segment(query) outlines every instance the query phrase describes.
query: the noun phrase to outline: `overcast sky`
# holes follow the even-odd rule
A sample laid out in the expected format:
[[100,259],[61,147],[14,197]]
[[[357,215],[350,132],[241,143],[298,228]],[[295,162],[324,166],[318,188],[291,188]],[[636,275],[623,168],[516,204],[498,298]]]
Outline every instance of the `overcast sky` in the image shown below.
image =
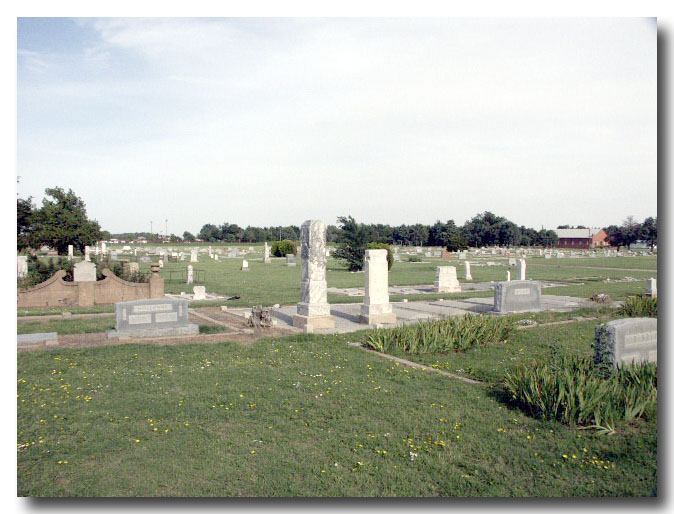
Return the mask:
[[339,215],[353,215],[358,221],[396,225],[452,219],[460,224],[486,209],[524,226],[553,228],[560,224],[607,226],[633,214],[639,221],[657,214],[657,102],[656,23],[654,19],[217,19],[23,19],[18,21],[18,196],[33,196],[39,205],[46,187],[72,188],[85,202],[90,216],[111,232],[146,231],[164,232],[166,218],[169,233],[198,232],[204,223],[264,226],[298,224],[309,218],[334,224]]

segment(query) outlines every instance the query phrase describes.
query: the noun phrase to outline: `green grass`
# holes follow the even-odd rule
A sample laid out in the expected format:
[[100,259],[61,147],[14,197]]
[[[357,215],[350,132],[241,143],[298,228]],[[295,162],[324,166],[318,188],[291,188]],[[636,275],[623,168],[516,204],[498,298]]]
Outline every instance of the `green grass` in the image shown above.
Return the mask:
[[32,321],[17,323],[17,334],[27,334],[47,332],[55,332],[61,334],[96,333],[115,328],[115,320],[113,316],[109,318],[73,319],[67,320]]
[[[657,494],[657,421],[638,423],[632,430],[607,437],[531,418],[496,401],[484,386],[467,384],[438,375],[408,368],[344,344],[358,334],[338,336],[297,336],[280,340],[262,340],[247,348],[233,343],[159,346],[149,344],[77,349],[52,349],[18,353],[17,492],[19,496],[406,496],[649,496]],[[517,361],[548,352],[550,344],[587,354],[586,341],[593,323],[577,323],[570,327],[518,331],[509,343],[472,352],[474,363],[485,360],[483,378],[498,377],[513,363],[507,356],[517,356]]]

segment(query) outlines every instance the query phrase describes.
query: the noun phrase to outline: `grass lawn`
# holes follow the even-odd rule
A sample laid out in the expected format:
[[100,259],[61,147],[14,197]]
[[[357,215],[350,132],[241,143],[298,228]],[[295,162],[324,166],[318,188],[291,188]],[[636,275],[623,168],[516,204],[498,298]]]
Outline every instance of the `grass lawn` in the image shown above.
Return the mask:
[[517,332],[507,344],[434,358],[452,370],[468,368],[487,385],[473,385],[393,363],[345,343],[363,338],[363,333],[330,336],[300,335],[278,340],[260,340],[250,347],[232,343],[159,346],[150,344],[76,349],[49,349],[18,353],[18,362],[18,496],[601,496],[649,496],[657,494],[657,420],[638,423],[609,437],[531,418],[498,402],[488,387],[499,380],[506,368],[533,356],[547,356],[553,350],[588,353],[595,321],[554,327],[539,327]]

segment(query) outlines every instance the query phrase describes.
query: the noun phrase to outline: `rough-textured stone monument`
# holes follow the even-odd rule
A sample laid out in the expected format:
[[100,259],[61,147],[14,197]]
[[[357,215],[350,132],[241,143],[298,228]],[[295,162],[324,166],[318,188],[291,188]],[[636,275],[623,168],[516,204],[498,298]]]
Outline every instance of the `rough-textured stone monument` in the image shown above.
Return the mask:
[[388,251],[384,249],[373,249],[365,251],[365,256],[364,260],[365,268],[365,291],[364,302],[361,308],[360,322],[368,324],[396,324],[396,316],[392,311],[392,307],[389,302],[388,285],[388,266],[387,257]]
[[270,254],[270,250],[267,242],[265,240],[264,245],[264,255],[263,260],[265,264],[267,264],[271,263]]
[[96,266],[94,263],[86,261],[80,261],[74,265],[73,278],[73,282],[96,282]]
[[150,299],[115,303],[115,329],[107,331],[107,338],[126,337],[149,337],[199,334],[198,325],[189,323],[188,314],[188,301],[181,299]]
[[301,227],[301,251],[302,265],[301,300],[297,305],[297,314],[293,316],[293,326],[309,330],[318,329],[332,329],[335,325],[334,317],[330,315],[330,307],[327,301],[326,263],[326,252],[325,248],[326,234],[326,226],[321,220],[306,220]]
[[519,259],[518,262],[517,266],[518,272],[518,280],[526,280],[526,263],[525,259]]
[[509,281],[495,284],[494,305],[494,311],[499,313],[541,310],[541,287],[539,282],[533,281]]
[[193,300],[206,300],[206,287],[204,286],[194,286],[193,289]]
[[599,324],[595,330],[595,363],[617,367],[626,364],[637,363],[645,361],[650,362],[657,362],[657,318],[626,318]]
[[465,264],[465,280],[472,280],[471,269],[471,263],[468,261],[466,261]]
[[456,267],[452,266],[438,266],[436,269],[436,279],[434,285],[434,293],[445,293],[460,292],[461,290],[460,284],[457,278]]
[[27,262],[28,256],[24,255],[18,255],[17,258],[17,278],[22,278],[26,276],[28,272],[28,267]]
[[188,265],[187,270],[187,277],[186,284],[192,284],[194,280],[193,273],[193,267],[190,265]]

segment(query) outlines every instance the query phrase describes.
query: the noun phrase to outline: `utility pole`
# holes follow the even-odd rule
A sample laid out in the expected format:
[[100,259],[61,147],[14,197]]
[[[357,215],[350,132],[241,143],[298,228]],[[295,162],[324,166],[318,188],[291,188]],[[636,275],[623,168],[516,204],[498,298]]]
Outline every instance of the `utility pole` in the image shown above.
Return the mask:
[[165,236],[168,240],[167,224],[168,220],[166,218],[165,220]]
[[153,230],[153,223],[151,220],[150,224],[151,222],[151,228],[150,235],[152,238]]

